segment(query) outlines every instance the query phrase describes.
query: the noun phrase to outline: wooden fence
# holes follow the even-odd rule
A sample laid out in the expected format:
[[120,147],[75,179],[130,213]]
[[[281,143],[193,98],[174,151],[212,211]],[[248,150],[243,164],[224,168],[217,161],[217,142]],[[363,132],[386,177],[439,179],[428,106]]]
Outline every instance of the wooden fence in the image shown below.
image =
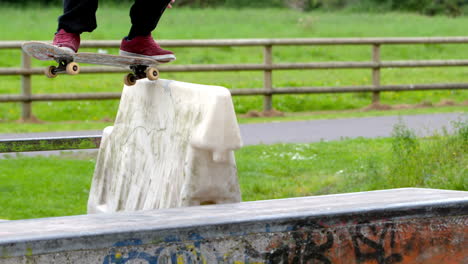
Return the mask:
[[[234,39],[212,40],[163,40],[158,42],[164,47],[218,47],[263,46],[264,54],[264,62],[260,64],[214,64],[159,66],[160,72],[200,72],[223,71],[264,71],[264,88],[240,89],[231,89],[232,96],[259,95],[264,95],[264,110],[272,109],[272,96],[276,94],[303,94],[328,93],[372,92],[372,103],[379,102],[380,92],[387,91],[443,90],[462,89],[468,89],[468,83],[409,84],[399,85],[381,85],[380,79],[381,69],[386,68],[427,67],[443,67],[468,66],[468,60],[417,60],[395,61],[381,61],[380,51],[381,45],[415,44],[468,44],[468,37],[421,37],[417,38],[324,38],[316,39],[312,38],[302,39]],[[272,70],[337,69],[370,69],[372,76],[372,84],[368,85],[328,87],[285,87],[273,89],[272,76]],[[273,63],[272,54],[274,46],[306,46],[323,45],[369,45],[373,51],[370,61],[347,61],[296,63]],[[31,58],[23,52],[21,66],[20,68],[0,68],[0,75],[21,75],[21,94],[0,96],[0,102],[22,102],[22,119],[29,119],[32,115],[31,104],[35,101],[95,100],[112,99],[120,99],[121,93],[78,93],[56,94],[32,94],[31,75],[43,74],[44,68],[31,68]],[[84,41],[80,47],[93,48],[118,48],[121,41]],[[109,67],[82,67],[80,73],[118,73],[125,72],[125,69]],[[0,45],[0,49],[20,49],[23,41],[2,41]]]

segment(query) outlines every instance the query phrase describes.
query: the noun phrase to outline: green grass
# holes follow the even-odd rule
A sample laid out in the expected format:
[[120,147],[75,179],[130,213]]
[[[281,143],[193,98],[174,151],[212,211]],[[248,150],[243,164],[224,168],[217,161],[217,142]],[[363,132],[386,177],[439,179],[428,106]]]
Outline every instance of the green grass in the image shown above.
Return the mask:
[[0,162],[0,219],[19,219],[80,214],[85,213],[90,184],[90,179],[94,169],[95,160],[82,160],[62,158],[56,158],[36,157],[34,158],[25,158],[3,159]]
[[[158,39],[212,39],[233,38],[366,37],[465,36],[468,17],[451,18],[443,16],[431,17],[402,13],[373,14],[312,12],[306,13],[284,9],[199,9],[173,8],[164,15],[154,35]],[[58,8],[30,7],[25,9],[3,6],[0,21],[0,40],[51,40],[56,27],[56,19],[62,11]],[[80,101],[33,103],[34,114],[41,120],[52,122],[71,121],[75,120],[92,122],[115,117],[119,101]],[[274,87],[356,85],[372,83],[370,70],[305,70],[301,71],[274,71]],[[33,93],[108,92],[121,92],[123,75],[115,74],[63,76],[53,80],[40,76],[33,76]],[[371,94],[290,95],[274,96],[274,107],[281,111],[290,112],[358,109],[370,104]],[[274,62],[355,61],[368,61],[371,57],[371,48],[367,46],[314,46],[310,47],[274,47]],[[175,48],[178,60],[172,64],[189,64],[262,63],[262,47],[245,47],[227,48]],[[448,68],[386,69],[382,71],[382,84],[467,82],[468,67]],[[404,45],[382,46],[382,60],[429,59],[467,59],[468,45],[451,44],[447,45]],[[220,72],[216,73],[162,73],[163,78],[189,82],[224,86],[230,88],[258,88],[263,86],[263,76],[261,72]],[[99,28],[94,32],[82,34],[82,39],[119,39],[127,33],[129,27],[128,6],[110,6],[103,4],[98,11]],[[414,104],[429,101],[435,104],[446,98],[460,103],[468,100],[468,91],[447,91],[393,92],[382,93],[382,104]],[[260,95],[244,97],[233,97],[237,113],[244,113],[250,110],[261,110],[263,99]],[[20,76],[0,76],[0,94],[20,94]],[[20,118],[21,104],[1,103],[0,108],[0,121],[11,122]],[[20,67],[20,52],[16,50],[0,50],[0,67]],[[49,63],[33,61],[34,66],[45,66]],[[117,53],[112,48],[109,53]]]
[[[392,138],[370,139],[360,138],[356,139],[306,144],[287,144],[248,146],[236,151],[236,159],[243,200],[246,201],[373,190],[406,187],[420,187],[461,190],[468,190],[468,121],[458,122],[458,127],[454,134],[442,134],[424,138],[416,138],[412,132],[402,125],[396,126]],[[80,156],[68,155],[47,158],[15,157],[0,160],[0,218],[15,219],[85,214],[88,193],[95,163],[95,157],[84,154]]]

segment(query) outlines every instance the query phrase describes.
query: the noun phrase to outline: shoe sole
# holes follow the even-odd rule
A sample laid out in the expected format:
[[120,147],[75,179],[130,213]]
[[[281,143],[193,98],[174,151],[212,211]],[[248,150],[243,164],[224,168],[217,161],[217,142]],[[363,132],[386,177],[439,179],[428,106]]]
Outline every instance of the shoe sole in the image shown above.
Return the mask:
[[176,59],[175,55],[171,54],[164,55],[150,56],[143,55],[135,53],[128,52],[121,50],[120,49],[119,54],[122,56],[128,56],[137,57],[150,58],[162,63],[165,63],[170,62],[176,60]]

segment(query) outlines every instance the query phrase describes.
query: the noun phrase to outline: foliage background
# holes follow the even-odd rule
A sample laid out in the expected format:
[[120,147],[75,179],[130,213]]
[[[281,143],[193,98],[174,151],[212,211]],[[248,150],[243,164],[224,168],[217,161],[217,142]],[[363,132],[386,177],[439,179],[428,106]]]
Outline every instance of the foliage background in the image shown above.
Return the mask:
[[[454,16],[464,15],[468,14],[468,0],[254,0],[256,1],[248,0],[177,0],[175,5],[181,6],[198,7],[232,7],[236,8],[245,7],[287,7],[307,11],[318,9],[327,10],[336,10],[345,9],[353,11],[368,12],[403,11],[417,12],[428,15],[444,14]],[[0,3],[7,3],[17,5],[28,5],[35,4],[61,6],[62,0],[0,0]],[[116,4],[128,2],[132,2],[132,0],[101,0],[100,3],[109,3]]]

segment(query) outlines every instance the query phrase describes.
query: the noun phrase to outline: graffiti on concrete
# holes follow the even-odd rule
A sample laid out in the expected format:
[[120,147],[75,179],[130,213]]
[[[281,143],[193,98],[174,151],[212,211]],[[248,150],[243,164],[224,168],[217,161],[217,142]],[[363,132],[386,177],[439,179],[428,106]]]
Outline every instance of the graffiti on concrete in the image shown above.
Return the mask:
[[[266,263],[307,263],[310,261],[320,261],[325,264],[332,264],[331,260],[326,255],[327,251],[333,247],[334,239],[332,232],[327,229],[324,234],[322,231],[325,227],[312,221],[308,221],[303,223],[294,225],[291,232],[290,240],[285,243],[279,241],[271,243],[268,249],[272,250],[264,255]],[[322,241],[324,236],[326,240],[321,243],[317,241],[317,236],[321,236],[318,240]],[[311,230],[313,232],[307,232],[307,230]],[[317,230],[321,230],[318,233]]]
[[[412,221],[389,221],[381,220],[371,222],[367,221],[357,222],[350,221],[342,222],[335,220],[325,223],[308,220],[304,220],[293,224],[285,225],[279,230],[271,231],[269,225],[265,226],[264,232],[242,233],[232,233],[228,236],[204,238],[201,234],[192,233],[183,239],[176,235],[168,236],[162,241],[155,241],[151,243],[145,243],[137,239],[117,242],[104,259],[103,264],[119,264],[142,263],[154,264],[207,263],[228,263],[238,264],[245,263],[256,264],[261,263],[306,264],[310,263],[323,264],[341,263],[360,264],[425,263],[414,261],[421,258],[422,254],[426,257],[438,261],[430,263],[457,263],[448,261],[447,256],[439,247],[445,243],[434,245],[434,238],[445,239],[447,246],[452,247],[453,252],[463,252],[463,246],[452,243],[451,237],[446,237],[446,223],[442,220]],[[450,255],[448,258],[458,259],[464,256]]]
[[[137,260],[141,263],[157,263],[157,256],[152,256],[145,252],[141,252],[134,250],[130,250],[124,257],[119,251],[115,251],[104,258],[104,263],[113,263],[122,264],[127,263],[131,261]],[[114,244],[115,247],[129,247],[133,246],[142,245],[142,241],[138,239],[130,239],[132,240],[120,241]]]
[[[350,232],[351,236],[357,263],[366,263],[370,261],[380,264],[389,264],[401,262],[403,258],[401,254],[395,253],[386,256],[386,249],[395,249],[395,225],[392,223],[385,223],[380,229],[366,221],[359,223],[354,227],[350,228]],[[386,247],[386,242],[390,244]],[[363,230],[367,228],[367,232]]]

